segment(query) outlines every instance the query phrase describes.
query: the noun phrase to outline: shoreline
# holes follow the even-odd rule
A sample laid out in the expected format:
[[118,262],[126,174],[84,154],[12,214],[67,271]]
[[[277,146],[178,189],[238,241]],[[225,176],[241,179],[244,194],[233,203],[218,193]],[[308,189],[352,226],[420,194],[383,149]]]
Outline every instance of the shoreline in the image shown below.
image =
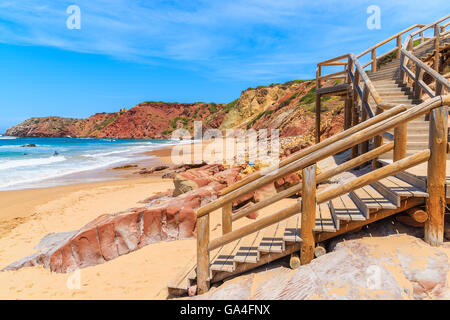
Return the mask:
[[[12,263],[35,252],[34,249],[47,234],[73,231],[104,214],[117,213],[131,208],[145,206],[141,201],[157,193],[174,188],[173,179],[162,179],[163,171],[145,175],[135,174],[140,168],[134,168],[129,170],[119,170],[121,178],[107,181],[82,183],[43,188],[4,191],[0,191],[0,270]],[[80,269],[80,287],[73,289],[67,285],[77,272],[64,274],[52,272],[42,266],[27,267],[14,271],[0,271],[0,299],[167,299],[167,286],[183,269],[188,261],[196,254],[196,239],[157,242],[102,264]],[[143,152],[148,156],[155,156],[150,161],[156,165],[163,164],[170,165],[172,146]],[[216,235],[221,232],[220,223],[221,217],[217,213],[211,221],[215,228],[212,234]]]
[[[78,229],[90,221],[103,214],[120,212],[129,208],[143,206],[140,201],[156,193],[173,187],[172,179],[163,179],[156,175],[135,177],[108,181],[75,184],[45,188],[6,191],[0,192],[0,269],[16,260],[32,253],[36,245],[49,233],[65,232]],[[72,274],[58,274],[39,266],[13,271],[0,271],[0,299],[152,299],[166,299],[164,288],[170,280],[184,265],[174,262],[171,268],[167,267],[166,261],[186,258],[191,255],[195,247],[195,239],[179,241],[155,243],[104,264],[86,268],[80,270],[81,282],[80,289],[68,289],[67,282]],[[146,279],[141,279],[144,274]]]
[[[66,174],[52,178],[44,179],[31,183],[27,186],[20,185],[16,187],[14,186],[0,190],[0,193],[14,191],[42,189],[65,186],[89,183],[112,181],[126,179],[132,179],[142,177],[136,172],[143,168],[148,168],[164,164],[171,164],[170,157],[170,152],[175,145],[165,145],[163,146],[157,146],[153,149],[130,154],[130,159],[124,161],[119,163],[110,164],[100,168],[83,170],[78,172]],[[125,165],[134,165],[138,166],[127,169],[114,169]],[[133,161],[133,157],[138,159],[134,160]]]

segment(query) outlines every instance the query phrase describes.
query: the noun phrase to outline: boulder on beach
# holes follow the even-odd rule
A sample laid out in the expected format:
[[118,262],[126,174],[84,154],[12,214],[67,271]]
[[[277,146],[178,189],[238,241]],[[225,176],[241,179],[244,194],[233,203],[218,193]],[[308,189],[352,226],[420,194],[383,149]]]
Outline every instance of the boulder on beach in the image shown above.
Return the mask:
[[35,144],[27,144],[25,145],[20,146],[22,147],[37,147],[37,145]]

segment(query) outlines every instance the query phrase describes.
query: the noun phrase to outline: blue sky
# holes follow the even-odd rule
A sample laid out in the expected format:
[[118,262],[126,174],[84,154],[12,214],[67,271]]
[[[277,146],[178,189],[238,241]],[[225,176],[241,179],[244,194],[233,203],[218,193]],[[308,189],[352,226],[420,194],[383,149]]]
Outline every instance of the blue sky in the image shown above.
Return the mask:
[[[112,112],[147,100],[189,102],[199,101],[224,103],[235,100],[245,88],[297,79],[314,79],[316,62],[349,52],[357,53],[414,23],[426,24],[447,14],[450,8],[448,0],[353,1],[251,0],[200,1],[156,0],[139,1],[125,0],[74,0],[70,1],[44,0],[0,0],[0,132],[11,126],[32,116],[47,116],[86,117],[96,112]],[[369,30],[365,24],[369,15],[366,10],[372,4],[381,8],[381,29]],[[81,29],[67,29],[66,21],[69,16],[66,10],[69,5],[78,5],[81,11]]]

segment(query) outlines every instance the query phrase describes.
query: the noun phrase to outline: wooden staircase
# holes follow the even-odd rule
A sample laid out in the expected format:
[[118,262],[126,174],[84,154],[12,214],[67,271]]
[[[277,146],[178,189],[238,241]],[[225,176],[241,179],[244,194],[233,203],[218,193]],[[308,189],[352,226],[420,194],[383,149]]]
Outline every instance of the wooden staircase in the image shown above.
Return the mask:
[[[329,239],[406,210],[425,206],[428,216],[424,240],[435,246],[442,242],[445,209],[442,203],[450,202],[450,197],[446,197],[447,181],[446,160],[448,156],[447,107],[450,103],[450,95],[443,95],[445,90],[450,90],[450,82],[423,62],[433,56],[436,62],[441,50],[447,50],[450,36],[443,21],[450,19],[449,15],[429,25],[414,25],[358,55],[346,54],[317,64],[316,117],[317,143],[286,158],[269,174],[258,171],[221,191],[220,197],[197,210],[197,254],[168,286],[169,297],[184,295],[196,288],[198,295],[206,292],[213,284],[289,255],[295,261],[294,253],[299,253],[301,265],[309,263],[317,253],[316,243],[320,244]],[[345,130],[320,142],[320,122],[321,98],[325,95],[345,95]],[[302,170],[302,182],[250,206],[233,212],[233,201],[284,176]],[[300,192],[302,197],[289,206],[279,206],[277,212],[265,215],[237,229],[233,229],[233,222]],[[316,170],[316,163],[347,150],[351,156],[333,168],[322,168],[319,174]],[[222,236],[210,240],[210,216],[221,208],[222,220]],[[397,38],[397,47],[376,58],[377,48]],[[327,66],[344,66],[345,70],[322,76],[321,69]],[[346,178],[320,189],[320,184],[344,173]],[[377,69],[379,59],[395,52],[397,56]],[[435,83],[434,91],[423,81],[423,69]],[[413,174],[408,169],[425,166],[425,177]],[[372,59],[362,67],[358,59],[370,52]],[[340,85],[322,86],[323,81],[342,79]],[[424,31],[435,29],[435,36],[425,40]],[[411,46],[416,36],[420,36],[416,50]],[[420,100],[422,91],[431,99]],[[401,44],[401,37],[409,32],[405,42]],[[372,64],[371,73],[363,69]],[[411,65],[415,65],[415,71],[411,71]]]
[[[375,72],[367,74],[381,98],[383,102],[388,103],[397,104],[418,105],[424,101],[421,99],[414,99],[414,94],[413,89],[403,82],[401,78],[400,67],[400,58],[396,58],[381,67]],[[423,116],[408,123],[407,130],[407,151],[406,155],[411,155],[428,147],[428,143],[429,121]],[[426,43],[418,49],[413,51],[416,56],[425,62],[430,60],[435,54],[434,42]],[[450,37],[441,39],[439,49],[444,50],[450,47]],[[380,156],[380,159],[393,159],[393,152],[392,151]],[[376,105],[372,97],[369,101],[369,105],[374,106]],[[450,154],[448,154],[446,159],[450,159]],[[394,134],[391,130],[389,133]]]
[[[347,225],[352,222],[363,222],[370,221],[370,216],[377,212],[395,212],[400,208],[405,207],[406,200],[416,198],[415,205],[424,204],[428,193],[420,187],[422,183],[413,176],[409,176],[408,182],[395,175],[390,176],[370,185],[365,186],[354,191],[337,197],[327,202],[317,205],[314,232],[328,234],[339,232],[341,224]],[[211,284],[255,268],[265,263],[279,259],[299,250],[299,245],[301,241],[301,212],[261,230],[239,239],[219,248],[211,254],[210,274]],[[193,258],[188,265],[184,268],[182,273],[168,285],[169,295],[176,296],[187,294],[189,287],[196,285],[196,262]],[[418,186],[410,183],[416,181]]]

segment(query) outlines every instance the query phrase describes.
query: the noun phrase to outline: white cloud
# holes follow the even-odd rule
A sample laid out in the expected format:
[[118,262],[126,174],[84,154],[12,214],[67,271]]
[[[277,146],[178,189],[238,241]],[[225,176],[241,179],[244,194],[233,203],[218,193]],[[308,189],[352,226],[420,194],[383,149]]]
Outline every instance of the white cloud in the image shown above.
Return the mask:
[[[365,27],[366,9],[369,4],[380,5],[382,12],[382,32],[392,31],[385,36],[398,31],[403,27],[416,22],[427,23],[444,14],[442,9],[448,2],[439,0],[425,5],[419,0],[401,0],[401,2],[383,1],[351,3],[329,0],[314,3],[310,1],[286,0],[273,1],[269,0],[186,1],[172,0],[133,1],[119,0],[89,0],[59,1],[41,0],[38,5],[34,0],[11,0],[0,3],[0,42],[23,45],[38,45],[56,47],[72,51],[101,54],[142,63],[172,63],[207,73],[209,77],[248,79],[266,79],[300,75],[309,73],[309,67],[320,59],[364,48],[373,35]],[[66,9],[71,3],[81,7],[82,30],[67,30],[65,22],[68,16]]]

